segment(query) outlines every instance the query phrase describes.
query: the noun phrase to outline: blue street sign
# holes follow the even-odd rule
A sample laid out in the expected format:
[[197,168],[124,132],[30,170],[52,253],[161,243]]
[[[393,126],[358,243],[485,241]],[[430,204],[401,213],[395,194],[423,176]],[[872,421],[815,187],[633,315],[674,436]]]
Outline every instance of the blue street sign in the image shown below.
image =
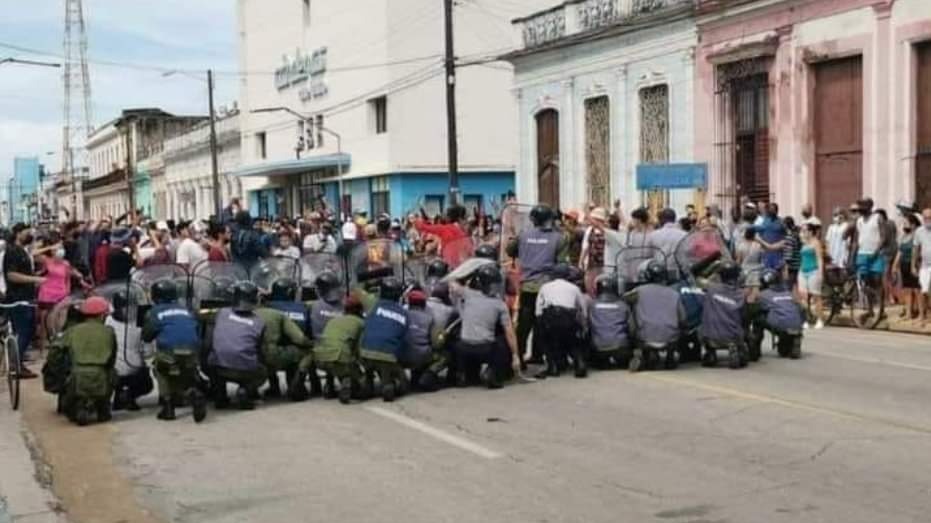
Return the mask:
[[637,189],[643,191],[647,190],[694,189],[707,189],[707,163],[676,163],[674,164],[638,164],[636,170],[636,177]]

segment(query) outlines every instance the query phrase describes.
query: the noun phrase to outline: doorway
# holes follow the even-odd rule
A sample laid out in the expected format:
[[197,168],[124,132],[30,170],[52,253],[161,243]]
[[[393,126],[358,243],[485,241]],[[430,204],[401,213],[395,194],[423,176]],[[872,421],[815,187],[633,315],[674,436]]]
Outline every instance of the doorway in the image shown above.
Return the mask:
[[537,136],[537,175],[538,203],[547,205],[554,209],[558,209],[560,198],[559,173],[559,119],[558,110],[548,109],[536,114]]

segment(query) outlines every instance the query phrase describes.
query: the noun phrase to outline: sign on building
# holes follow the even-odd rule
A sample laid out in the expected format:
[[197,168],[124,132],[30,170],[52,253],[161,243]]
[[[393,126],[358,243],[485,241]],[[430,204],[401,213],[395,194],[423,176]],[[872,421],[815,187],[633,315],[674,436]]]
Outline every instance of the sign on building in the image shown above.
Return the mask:
[[636,181],[637,189],[641,191],[683,189],[707,189],[707,163],[675,163],[673,164],[638,164],[636,170]]

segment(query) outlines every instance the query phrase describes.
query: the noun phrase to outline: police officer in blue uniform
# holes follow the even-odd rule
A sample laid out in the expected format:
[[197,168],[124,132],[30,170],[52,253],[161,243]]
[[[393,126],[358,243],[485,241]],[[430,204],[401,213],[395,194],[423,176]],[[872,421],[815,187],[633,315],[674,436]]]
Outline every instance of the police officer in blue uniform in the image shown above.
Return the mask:
[[591,356],[593,364],[602,368],[610,366],[612,362],[619,367],[626,367],[630,359],[631,354],[630,343],[630,332],[631,312],[629,306],[620,298],[617,274],[601,274],[595,279],[596,298],[589,308],[588,327],[592,351]]
[[374,374],[379,377],[383,401],[389,402],[405,392],[407,385],[406,376],[398,360],[405,345],[410,322],[408,313],[400,303],[403,292],[403,284],[396,277],[385,277],[379,284],[379,295],[375,296],[358,290],[361,300],[367,311],[361,343],[360,355],[367,372],[367,380],[366,389],[374,390]]
[[774,270],[765,270],[761,276],[761,284],[762,290],[758,307],[756,312],[750,337],[750,344],[751,360],[759,358],[765,330],[770,330],[776,338],[777,350],[780,357],[788,357],[792,359],[797,359],[801,357],[801,347],[803,335],[804,312],[802,307],[795,299],[790,290],[783,285],[780,273]]
[[162,420],[175,420],[175,404],[181,402],[182,395],[187,394],[192,408],[195,422],[201,422],[206,417],[206,398],[197,388],[198,372],[198,355],[201,342],[195,317],[189,310],[178,303],[178,294],[176,285],[170,280],[160,280],[153,285],[151,292],[154,305],[147,313],[142,332],[142,341],[156,343],[156,353],[153,364],[158,381],[161,408],[157,417]]
[[728,364],[731,369],[737,369],[746,366],[749,357],[746,344],[747,309],[744,292],[739,286],[741,271],[739,266],[731,261],[724,261],[719,265],[718,272],[720,282],[709,282],[705,287],[702,314],[702,321],[699,331],[705,350],[702,363],[708,368],[717,365],[717,350],[726,350],[728,354]]
[[[554,227],[555,216],[553,210],[544,205],[538,205],[531,210],[530,218],[534,227],[530,230],[521,232],[518,238],[512,240],[507,247],[508,255],[519,260],[521,272],[517,334],[519,353],[522,360],[526,349],[526,344],[535,323],[535,308],[539,289],[546,281],[547,275],[559,260],[564,248],[564,235]],[[543,360],[542,348],[538,341],[539,336],[535,336],[530,360],[526,363],[542,364]]]
[[245,281],[234,284],[233,294],[233,306],[220,309],[216,316],[211,352],[207,360],[211,368],[211,383],[213,387],[216,408],[226,408],[229,404],[226,388],[227,381],[240,385],[236,395],[238,408],[249,411],[254,408],[254,399],[258,397],[258,390],[267,379],[267,370],[263,361],[261,346],[265,327],[264,321],[254,311],[258,304],[258,288],[252,282]]
[[632,306],[634,321],[632,331],[635,342],[634,352],[628,367],[632,373],[657,366],[660,351],[665,352],[664,366],[669,369],[675,368],[678,364],[676,345],[686,326],[686,314],[678,292],[667,286],[667,271],[664,262],[653,260],[647,264],[644,274],[647,283],[637,287],[623,296]]

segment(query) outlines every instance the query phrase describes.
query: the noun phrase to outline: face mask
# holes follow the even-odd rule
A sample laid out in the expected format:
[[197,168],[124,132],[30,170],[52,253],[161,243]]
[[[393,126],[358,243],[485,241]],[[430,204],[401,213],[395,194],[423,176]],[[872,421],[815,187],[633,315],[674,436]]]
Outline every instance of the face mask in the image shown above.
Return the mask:
[[834,216],[833,219],[834,223],[840,223],[842,220],[841,216]]
[[65,249],[63,248],[57,248],[55,252],[55,256],[58,258],[64,258],[65,256]]
[[30,232],[23,237],[23,245],[29,245],[33,243],[34,239],[33,235]]

